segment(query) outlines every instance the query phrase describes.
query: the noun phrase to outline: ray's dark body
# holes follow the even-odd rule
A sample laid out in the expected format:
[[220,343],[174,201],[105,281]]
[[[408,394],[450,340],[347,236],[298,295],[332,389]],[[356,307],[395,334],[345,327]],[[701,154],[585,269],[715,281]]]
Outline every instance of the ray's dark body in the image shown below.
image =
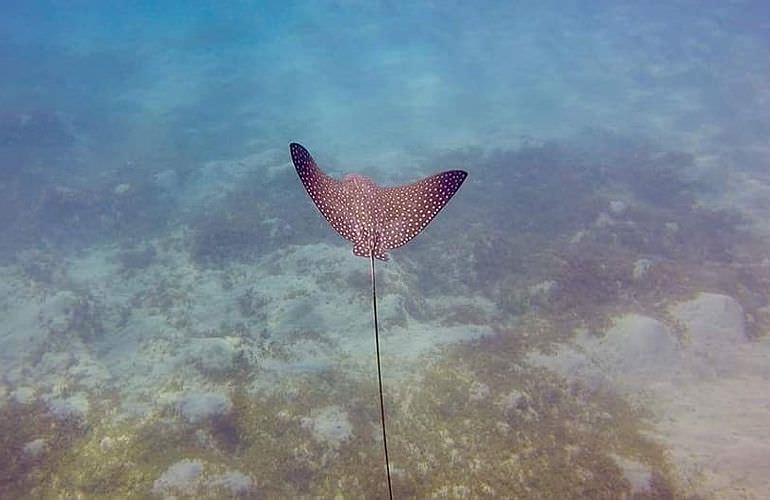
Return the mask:
[[375,259],[388,261],[388,251],[403,246],[420,233],[441,210],[457,191],[467,177],[467,172],[460,170],[450,170],[430,176],[410,184],[393,187],[380,187],[371,180],[358,174],[350,174],[340,181],[325,174],[316,164],[309,152],[300,144],[290,143],[290,154],[297,173],[308,194],[329,224],[344,238],[352,243],[354,255],[369,258],[371,275],[373,313],[382,435],[389,497],[393,498],[385,417],[377,310],[376,291]]

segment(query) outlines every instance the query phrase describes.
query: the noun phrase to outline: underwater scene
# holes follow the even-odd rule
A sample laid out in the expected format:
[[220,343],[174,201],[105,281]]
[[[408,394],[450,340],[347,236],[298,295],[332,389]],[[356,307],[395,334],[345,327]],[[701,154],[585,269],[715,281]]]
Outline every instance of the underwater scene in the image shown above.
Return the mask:
[[0,494],[1,499],[407,499],[770,499],[770,12],[764,0],[510,0],[120,1],[5,0],[0,5]]

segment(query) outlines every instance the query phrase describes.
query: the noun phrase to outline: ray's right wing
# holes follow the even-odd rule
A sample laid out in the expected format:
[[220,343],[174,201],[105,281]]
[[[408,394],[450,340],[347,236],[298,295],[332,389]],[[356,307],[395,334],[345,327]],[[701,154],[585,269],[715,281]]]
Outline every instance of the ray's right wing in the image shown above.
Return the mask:
[[454,195],[467,177],[467,172],[460,170],[451,170],[436,174],[413,183],[401,186],[380,189],[376,205],[380,208],[379,219],[379,230],[380,246],[385,250],[390,250],[403,246],[420,233],[431,221]]

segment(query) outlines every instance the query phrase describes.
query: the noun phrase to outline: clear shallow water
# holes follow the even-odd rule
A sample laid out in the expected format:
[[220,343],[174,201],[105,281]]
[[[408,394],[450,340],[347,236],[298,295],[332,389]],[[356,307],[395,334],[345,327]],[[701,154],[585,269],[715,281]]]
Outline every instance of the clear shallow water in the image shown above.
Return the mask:
[[[269,497],[332,495],[380,497],[385,493],[377,416],[367,265],[324,225],[296,178],[285,146],[300,141],[333,176],[356,170],[384,184],[398,184],[450,167],[467,169],[470,179],[424,234],[379,267],[384,369],[396,496],[620,498],[624,495],[761,498],[770,446],[764,427],[768,312],[767,197],[770,20],[759,2],[686,2],[641,6],[634,2],[413,3],[365,2],[195,3],[4,3],[0,17],[0,263],[0,333],[1,493],[7,496],[161,497],[165,495]],[[721,442],[726,428],[738,438]]]

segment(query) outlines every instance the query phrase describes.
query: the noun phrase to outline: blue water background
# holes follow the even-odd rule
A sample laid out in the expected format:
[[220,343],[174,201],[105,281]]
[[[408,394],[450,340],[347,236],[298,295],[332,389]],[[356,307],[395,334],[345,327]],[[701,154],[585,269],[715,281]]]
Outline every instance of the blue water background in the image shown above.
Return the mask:
[[[576,332],[604,333],[612,316],[629,311],[670,320],[663,306],[708,291],[734,296],[752,319],[750,334],[762,338],[770,324],[770,257],[766,254],[770,153],[770,10],[765,1],[225,1],[51,1],[0,2],[0,297],[8,318],[0,330],[0,410],[14,415],[18,403],[35,418],[0,419],[0,430],[25,428],[0,459],[11,475],[8,491],[26,491],[27,481],[48,493],[100,492],[169,493],[161,479],[198,469],[187,460],[204,457],[208,473],[245,472],[268,498],[323,495],[338,491],[375,498],[383,492],[373,366],[368,268],[321,220],[292,171],[287,145],[300,141],[333,176],[359,170],[385,184],[411,181],[441,169],[466,168],[471,177],[426,232],[380,267],[386,397],[391,410],[398,492],[428,495],[444,486],[509,488],[510,442],[519,433],[496,434],[503,420],[549,442],[562,417],[547,413],[593,398],[527,366],[525,351],[562,345]],[[562,454],[559,442],[536,461],[534,491],[555,491],[593,476],[584,491],[631,492],[609,452],[636,459],[651,448],[604,450],[605,435]],[[91,484],[53,454],[52,464],[66,479],[54,484],[21,457],[39,435],[54,442],[49,419],[90,423],[63,430],[85,471],[116,484]],[[139,480],[126,468],[102,469],[98,450],[110,455],[111,433],[126,421],[138,424],[144,470]],[[593,420],[566,427],[559,439],[632,429],[621,404]],[[466,438],[481,473],[466,480],[444,437],[468,424]],[[564,326],[541,344],[520,320],[532,316]],[[576,449],[589,450],[585,474],[559,460]],[[417,471],[430,451],[446,477]],[[399,385],[404,373],[425,375],[426,384]],[[266,387],[280,387],[280,399],[258,399]],[[464,355],[433,348],[470,344]],[[295,468],[296,449],[310,450]],[[669,471],[663,460],[649,467]],[[270,414],[256,425],[248,418]]]
[[79,124],[104,157],[139,160],[160,154],[199,161],[300,140],[350,166],[389,151],[432,151],[475,144],[492,147],[510,144],[523,134],[540,138],[569,135],[584,127],[602,128],[674,143],[692,131],[710,129],[704,140],[756,140],[769,119],[761,104],[767,71],[768,15],[760,2],[483,2],[475,6],[464,2],[329,2],[4,2],[2,21],[4,78],[0,96],[4,109],[39,109],[63,113]]

